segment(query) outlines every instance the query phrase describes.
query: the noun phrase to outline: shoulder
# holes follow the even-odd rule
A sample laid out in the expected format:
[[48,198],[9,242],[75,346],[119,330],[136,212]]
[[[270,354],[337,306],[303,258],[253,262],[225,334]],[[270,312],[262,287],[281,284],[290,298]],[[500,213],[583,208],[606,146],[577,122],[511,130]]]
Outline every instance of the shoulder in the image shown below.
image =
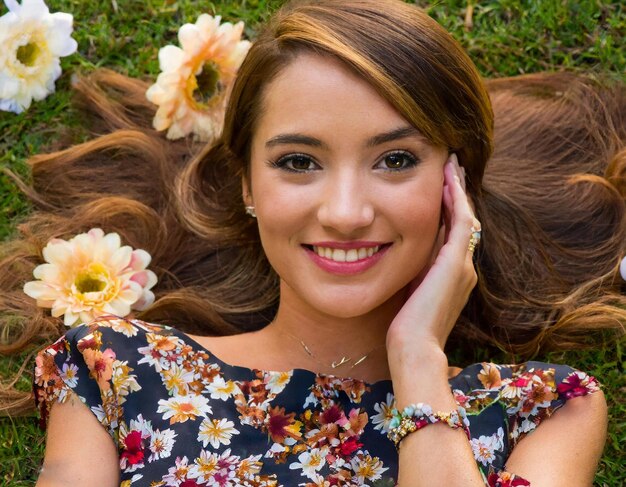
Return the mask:
[[[470,365],[450,381],[458,403],[465,408],[469,414],[478,417],[485,410],[492,406],[500,408],[502,420],[505,422],[511,448],[541,424],[570,402],[577,403],[567,408],[567,414],[560,414],[561,421],[589,421],[593,423],[602,422],[602,417],[606,415],[606,405],[598,383],[594,377],[566,365],[530,361],[514,365],[503,365],[486,362]],[[582,401],[570,401],[583,396],[594,396]]]
[[451,387],[465,393],[476,391],[483,392],[487,391],[501,393],[505,398],[522,399],[538,388],[551,391],[550,398],[555,399],[560,398],[564,400],[600,391],[598,381],[593,377],[567,365],[546,363],[544,362],[530,361],[519,364],[499,364],[487,362],[473,364],[464,368],[455,376],[450,379]]
[[[560,400],[558,407],[545,409],[547,413],[534,422],[534,426],[525,428],[529,431],[519,433],[507,462],[507,469],[522,475],[536,485],[564,486],[579,485],[591,485],[605,444],[607,431],[607,405],[603,392],[595,385],[591,386],[593,379],[581,372],[573,370],[568,376],[557,384],[557,390]],[[517,424],[523,424],[523,412],[519,412]]]
[[142,347],[146,347],[152,337],[158,337],[172,333],[170,328],[150,324],[137,320],[102,319],[73,328],[55,342],[39,352],[36,357],[33,383],[36,402],[40,411],[41,425],[45,426],[49,410],[53,402],[65,402],[73,392],[85,403],[93,407],[97,407],[104,393],[110,390],[113,376],[116,371],[127,372],[127,363],[138,361]]

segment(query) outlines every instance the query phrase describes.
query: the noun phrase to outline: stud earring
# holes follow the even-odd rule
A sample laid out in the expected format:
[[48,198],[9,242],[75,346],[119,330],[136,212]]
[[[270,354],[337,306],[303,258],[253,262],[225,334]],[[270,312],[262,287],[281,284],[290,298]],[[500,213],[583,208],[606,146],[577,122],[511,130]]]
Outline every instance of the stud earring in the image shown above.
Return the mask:
[[257,214],[256,216],[255,207],[253,206],[246,206],[245,208],[246,214],[253,218],[256,218]]

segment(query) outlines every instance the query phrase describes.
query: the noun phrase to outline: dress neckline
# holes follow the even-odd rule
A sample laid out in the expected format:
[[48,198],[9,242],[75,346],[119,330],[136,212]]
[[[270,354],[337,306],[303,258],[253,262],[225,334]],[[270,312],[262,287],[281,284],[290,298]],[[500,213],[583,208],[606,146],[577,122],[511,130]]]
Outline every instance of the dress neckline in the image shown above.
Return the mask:
[[[303,368],[295,368],[283,371],[254,368],[238,365],[231,364],[221,359],[213,352],[189,335],[176,328],[171,327],[172,332],[186,343],[196,348],[207,353],[211,358],[215,362],[219,365],[221,369],[226,368],[231,370],[254,375],[259,372],[263,374],[288,374],[295,378],[297,376],[310,378],[312,383],[317,378],[328,379],[338,381],[351,381],[360,383],[371,389],[378,387],[392,388],[392,383],[391,379],[382,379],[372,382],[360,379],[316,372]],[[450,384],[462,374],[465,369],[457,367],[458,371],[454,376],[448,377],[448,383]]]
[[259,372],[263,374],[288,374],[292,376],[309,377],[313,382],[316,377],[339,381],[351,381],[360,383],[370,388],[386,386],[391,387],[391,379],[382,379],[372,382],[360,379],[316,372],[303,368],[295,368],[283,371],[254,368],[238,365],[231,364],[221,359],[213,352],[187,334],[175,328],[171,328],[176,336],[196,348],[209,354],[212,360],[217,363],[220,367],[253,375]]

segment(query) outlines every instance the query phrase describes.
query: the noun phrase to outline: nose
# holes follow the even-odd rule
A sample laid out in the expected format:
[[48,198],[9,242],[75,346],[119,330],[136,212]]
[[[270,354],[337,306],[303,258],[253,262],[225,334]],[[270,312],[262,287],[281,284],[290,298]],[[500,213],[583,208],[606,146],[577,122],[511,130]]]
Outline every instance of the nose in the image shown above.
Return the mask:
[[322,226],[333,229],[342,234],[347,235],[353,234],[359,230],[368,227],[374,220],[375,212],[371,192],[367,189],[365,181],[352,171],[344,171],[338,174],[329,175],[320,194],[320,203],[318,209],[318,220]]

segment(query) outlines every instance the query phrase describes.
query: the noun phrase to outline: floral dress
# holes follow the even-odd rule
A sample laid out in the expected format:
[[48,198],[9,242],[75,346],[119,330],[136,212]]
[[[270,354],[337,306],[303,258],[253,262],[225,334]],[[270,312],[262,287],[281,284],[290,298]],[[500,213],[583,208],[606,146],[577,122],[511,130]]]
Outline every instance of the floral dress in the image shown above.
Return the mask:
[[[286,372],[262,371],[226,364],[177,329],[140,322],[117,319],[78,326],[40,353],[36,358],[35,393],[43,427],[53,402],[64,402],[72,395],[78,396],[112,437],[118,449],[122,487],[137,486],[395,486],[398,467],[398,454],[386,435],[394,402],[391,381],[369,382],[318,374],[300,368]],[[506,472],[504,463],[515,444],[564,404],[567,399],[600,390],[594,378],[565,366],[530,362],[516,366],[485,363],[471,365],[448,381],[458,404],[466,409],[470,425],[470,444],[486,485],[502,487],[530,485],[526,480]]]

